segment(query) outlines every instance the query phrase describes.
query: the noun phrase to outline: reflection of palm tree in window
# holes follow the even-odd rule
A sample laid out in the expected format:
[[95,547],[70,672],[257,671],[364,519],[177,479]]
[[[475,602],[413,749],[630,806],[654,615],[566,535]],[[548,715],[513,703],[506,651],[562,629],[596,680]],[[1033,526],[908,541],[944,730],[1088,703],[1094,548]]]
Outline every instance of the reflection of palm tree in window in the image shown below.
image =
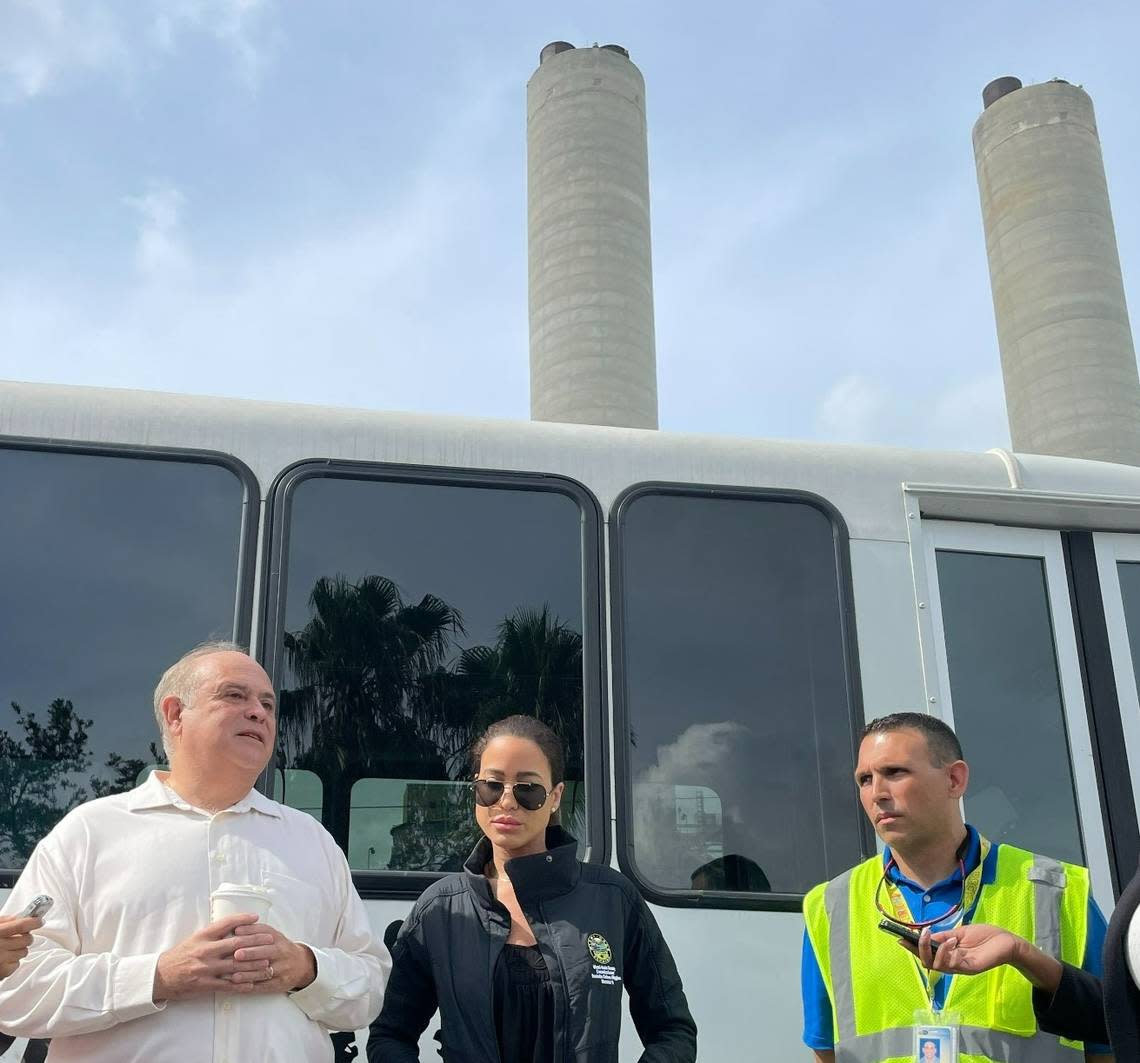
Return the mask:
[[[466,632],[459,609],[428,593],[415,605],[406,604],[394,581],[374,574],[353,584],[342,576],[318,579],[310,596],[311,618],[302,630],[284,634],[284,646],[296,686],[281,693],[279,766],[312,770],[321,778],[325,795],[322,820],[341,844],[347,848],[353,784],[366,779],[451,780],[467,778],[467,751],[474,735],[496,718],[518,712],[534,714],[550,724],[567,743],[570,778],[582,778],[582,636],[550,614],[549,608],[516,610],[499,623],[495,645],[460,648],[456,640]],[[387,866],[404,868],[435,865],[450,843],[439,836],[438,816],[407,815]]]
[[362,776],[444,778],[444,767],[437,750],[418,725],[416,696],[422,677],[447,661],[454,637],[464,631],[461,615],[444,601],[428,593],[416,604],[405,603],[395,582],[373,574],[353,584],[342,576],[318,579],[309,598],[312,617],[301,631],[284,634],[284,646],[296,686],[281,693],[279,723],[281,748],[291,766],[315,771],[324,786],[323,822],[340,844],[347,844],[351,787]]
[[569,779],[582,779],[582,635],[551,614],[545,604],[541,609],[521,608],[499,623],[495,646],[476,646],[463,651],[454,670],[472,684],[471,702],[479,705],[478,718],[471,720],[464,753],[477,733],[496,720],[512,714],[534,715],[551,727],[562,740],[567,753],[566,774]]

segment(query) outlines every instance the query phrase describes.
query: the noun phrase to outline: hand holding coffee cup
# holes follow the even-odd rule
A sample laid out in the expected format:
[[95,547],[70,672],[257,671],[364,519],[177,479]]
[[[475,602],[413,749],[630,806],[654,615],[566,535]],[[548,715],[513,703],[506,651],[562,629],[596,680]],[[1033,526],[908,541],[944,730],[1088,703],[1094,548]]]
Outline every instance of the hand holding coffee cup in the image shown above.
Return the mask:
[[[257,993],[287,993],[303,989],[315,980],[317,972],[315,956],[306,945],[294,942],[272,926],[257,924],[248,924],[236,928],[234,934],[242,943],[234,954],[235,960],[243,964],[253,961],[268,962],[268,978],[256,972],[235,971],[232,981],[240,990]],[[263,943],[266,935],[271,936],[271,944]]]
[[[248,992],[253,987],[248,983],[254,979],[268,981],[276,975],[270,972],[270,963],[264,958],[237,957],[238,952],[255,943],[261,946],[272,945],[275,939],[272,928],[259,924],[257,914],[239,913],[213,921],[159,956],[153,981],[152,998],[155,1003],[217,992]],[[243,984],[234,984],[240,973]],[[236,936],[239,929],[247,932],[241,937]]]
[[[241,914],[256,915],[258,919],[235,928],[234,935],[241,940],[234,954],[235,970],[230,979],[236,991],[263,993],[290,992],[308,985],[316,976],[315,958],[306,946],[294,943],[267,922],[272,905],[270,891],[261,886],[221,883],[211,896],[211,918],[217,920]],[[263,963],[262,968],[247,969],[246,964]]]

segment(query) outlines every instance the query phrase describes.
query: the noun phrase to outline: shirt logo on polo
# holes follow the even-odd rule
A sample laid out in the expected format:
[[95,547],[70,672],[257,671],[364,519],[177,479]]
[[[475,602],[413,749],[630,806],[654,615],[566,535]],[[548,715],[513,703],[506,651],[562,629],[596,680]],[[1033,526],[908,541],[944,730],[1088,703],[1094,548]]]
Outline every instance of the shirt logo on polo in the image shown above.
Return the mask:
[[603,935],[595,932],[588,935],[586,942],[587,949],[593,961],[591,978],[609,986],[620,985],[621,977],[613,964],[613,953],[610,945]]

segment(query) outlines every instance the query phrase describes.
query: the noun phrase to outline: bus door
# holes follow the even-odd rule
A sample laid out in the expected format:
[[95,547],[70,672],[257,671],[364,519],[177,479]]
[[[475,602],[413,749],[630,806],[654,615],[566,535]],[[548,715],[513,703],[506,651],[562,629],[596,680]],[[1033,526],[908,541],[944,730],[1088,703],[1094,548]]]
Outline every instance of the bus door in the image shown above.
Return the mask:
[[1065,539],[1056,531],[930,520],[921,523],[921,566],[916,559],[916,581],[929,711],[948,722],[960,737],[971,771],[964,815],[988,838],[1089,867],[1094,895],[1105,913],[1111,910],[1114,893],[1099,778],[1087,705],[1081,646],[1075,623]]
[[[1140,699],[1138,695],[1138,678],[1140,674],[1140,536],[1120,533],[1096,533],[1091,537],[1094,543],[1098,588],[1102,599],[1106,639],[1110,653],[1114,691],[1118,706],[1122,743],[1124,750],[1118,770],[1119,781],[1127,786],[1133,802],[1133,810],[1140,807]],[[1131,850],[1121,856],[1121,872],[1125,883],[1135,866],[1140,852],[1140,842],[1133,836]]]

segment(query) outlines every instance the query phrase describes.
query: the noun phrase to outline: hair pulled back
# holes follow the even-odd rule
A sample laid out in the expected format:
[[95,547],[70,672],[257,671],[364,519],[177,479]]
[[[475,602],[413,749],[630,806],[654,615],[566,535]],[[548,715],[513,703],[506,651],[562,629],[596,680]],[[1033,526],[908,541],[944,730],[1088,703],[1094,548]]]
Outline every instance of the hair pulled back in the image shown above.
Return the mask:
[[535,743],[547,759],[551,771],[552,785],[556,786],[564,780],[564,756],[562,742],[551,728],[536,717],[524,715],[513,715],[492,723],[471,746],[472,771],[478,772],[482,756],[491,740],[501,737],[513,737],[529,740]]

